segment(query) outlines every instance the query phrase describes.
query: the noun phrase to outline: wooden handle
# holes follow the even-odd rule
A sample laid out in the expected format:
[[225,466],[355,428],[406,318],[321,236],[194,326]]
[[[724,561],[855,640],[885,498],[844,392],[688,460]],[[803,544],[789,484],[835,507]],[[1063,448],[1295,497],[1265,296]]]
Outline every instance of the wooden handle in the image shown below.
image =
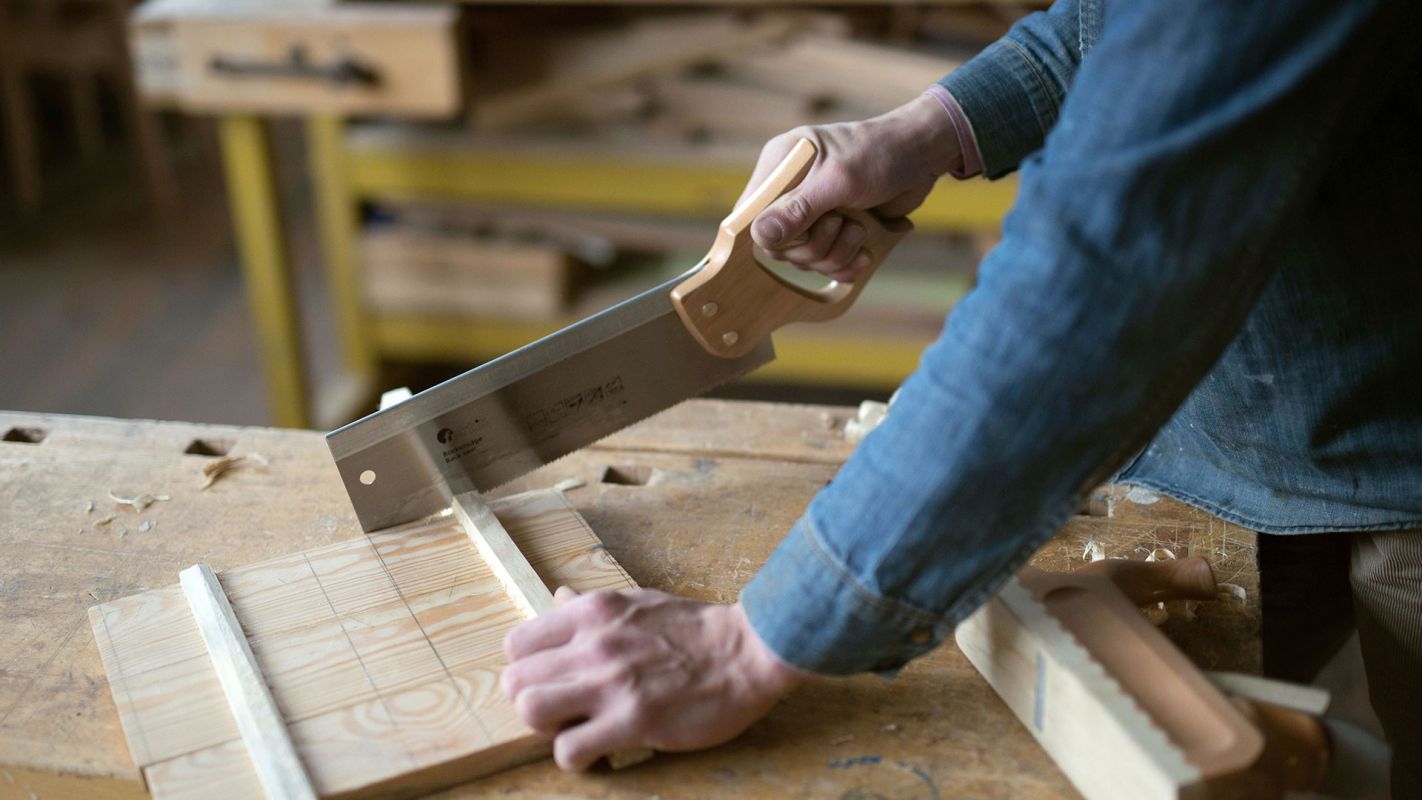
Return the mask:
[[802,321],[821,321],[837,317],[852,305],[870,277],[901,238],[913,229],[907,219],[887,222],[867,211],[842,209],[835,212],[862,226],[867,234],[861,246],[870,256],[870,264],[852,285],[833,282],[819,291],[796,287],[762,265],[754,255],[750,229],[752,221],[781,195],[798,185],[813,164],[817,151],[811,140],[801,139],[761,186],[721,223],[716,240],[705,260],[704,267],[672,289],[671,301],[691,334],[709,353],[729,359],[747,354],[784,324]]

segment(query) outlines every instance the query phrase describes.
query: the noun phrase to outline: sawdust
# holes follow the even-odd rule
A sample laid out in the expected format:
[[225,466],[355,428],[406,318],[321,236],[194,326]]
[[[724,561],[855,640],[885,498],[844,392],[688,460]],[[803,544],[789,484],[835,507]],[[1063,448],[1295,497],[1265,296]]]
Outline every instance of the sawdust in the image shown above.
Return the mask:
[[105,526],[112,522],[116,518],[114,514],[109,514],[95,521],[95,527],[100,527]]
[[147,532],[151,530],[155,527],[155,523],[146,520],[140,524],[138,528],[139,532]]
[[231,471],[244,466],[253,465],[263,468],[267,467],[269,463],[265,457],[256,453],[249,453],[238,455],[227,455],[204,464],[201,470],[204,481],[198,488],[205,491],[224,475]]

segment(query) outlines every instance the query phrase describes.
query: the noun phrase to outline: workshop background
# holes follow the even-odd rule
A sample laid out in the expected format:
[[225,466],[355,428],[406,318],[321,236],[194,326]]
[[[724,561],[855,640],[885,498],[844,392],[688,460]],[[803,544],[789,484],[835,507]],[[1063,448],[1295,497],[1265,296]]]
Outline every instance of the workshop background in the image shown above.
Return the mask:
[[[795,125],[868,117],[912,98],[1031,9],[1023,3],[915,4],[784,7],[339,4],[310,15],[298,4],[217,3],[190,0],[5,0],[0,3],[0,276],[0,409],[330,429],[373,410],[380,391],[406,384],[417,391],[656,284],[698,262],[736,199],[766,139]],[[833,325],[795,325],[776,337],[779,360],[720,396],[843,403],[887,396],[910,370],[971,278],[1014,194],[1010,181],[944,182],[914,218],[920,232],[899,248],[852,311]]]

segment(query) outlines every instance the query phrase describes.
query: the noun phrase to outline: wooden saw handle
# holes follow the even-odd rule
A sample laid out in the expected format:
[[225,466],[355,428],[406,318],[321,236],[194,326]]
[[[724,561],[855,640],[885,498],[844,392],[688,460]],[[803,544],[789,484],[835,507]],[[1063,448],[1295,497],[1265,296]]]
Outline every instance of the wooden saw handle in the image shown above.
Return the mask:
[[835,212],[863,227],[867,234],[861,246],[870,254],[870,264],[852,285],[833,282],[819,291],[798,287],[776,275],[756,259],[750,232],[751,222],[775,200],[801,182],[818,155],[814,143],[802,138],[759,188],[721,223],[716,240],[705,260],[705,266],[672,290],[671,301],[691,334],[709,353],[729,359],[747,354],[779,328],[791,322],[828,320],[839,316],[852,305],[870,277],[901,238],[913,229],[909,220],[884,221],[868,211],[844,209]]

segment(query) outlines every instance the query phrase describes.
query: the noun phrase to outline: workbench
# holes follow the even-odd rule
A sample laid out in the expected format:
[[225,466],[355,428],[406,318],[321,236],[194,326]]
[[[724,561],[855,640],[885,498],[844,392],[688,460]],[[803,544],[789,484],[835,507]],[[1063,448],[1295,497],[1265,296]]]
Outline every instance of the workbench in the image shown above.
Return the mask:
[[[176,582],[177,572],[199,560],[223,569],[363,535],[320,435],[316,432],[0,412],[0,620],[0,797],[142,797],[144,789],[127,750],[85,614],[91,605]],[[1055,766],[952,643],[887,680],[873,675],[813,683],[798,690],[740,739],[703,753],[662,756],[627,771],[568,775],[546,759],[451,790],[444,797],[721,797],[1052,798],[1077,796]],[[548,487],[571,477],[586,482],[566,495],[638,584],[711,601],[732,602],[815,494],[853,451],[841,432],[852,408],[693,400],[530,474],[494,494]],[[1201,604],[1192,615],[1172,614],[1162,627],[1202,668],[1259,672],[1257,584],[1252,533],[1139,489],[1107,485],[1033,560],[1044,569],[1071,569],[1096,553],[1141,559],[1163,547],[1179,556],[1204,555],[1244,599]],[[201,467],[225,452],[260,454],[268,463],[238,468],[202,491]],[[111,501],[110,492],[122,498],[146,493],[166,498],[139,512]]]

